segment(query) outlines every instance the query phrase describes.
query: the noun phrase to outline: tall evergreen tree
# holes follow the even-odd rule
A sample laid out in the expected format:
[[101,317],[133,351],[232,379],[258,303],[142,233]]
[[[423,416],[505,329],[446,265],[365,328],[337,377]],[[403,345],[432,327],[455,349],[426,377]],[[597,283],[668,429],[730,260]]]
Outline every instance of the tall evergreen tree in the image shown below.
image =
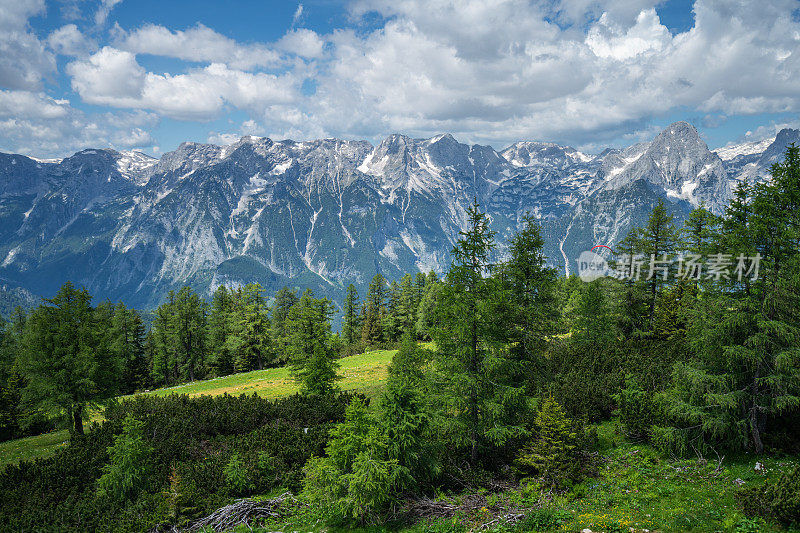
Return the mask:
[[385,306],[387,293],[386,281],[382,274],[378,273],[373,278],[369,286],[365,304],[364,320],[362,322],[362,340],[366,345],[375,346],[383,344],[386,339],[384,332],[384,321],[386,314],[386,310]]
[[635,262],[641,261],[640,266],[631,267],[632,275],[639,278],[629,291],[628,298],[635,300],[641,295],[637,290],[640,281],[644,286],[644,297],[647,308],[646,327],[652,329],[655,313],[655,306],[662,287],[674,280],[676,264],[675,255],[681,248],[681,236],[673,221],[673,216],[667,209],[664,200],[660,200],[653,209],[645,225],[631,230],[628,235],[618,247],[618,252]]
[[442,410],[454,415],[442,418],[443,428],[456,444],[468,446],[471,464],[478,463],[479,448],[488,442],[502,444],[514,430],[505,425],[492,409],[494,402],[494,385],[489,376],[498,349],[502,349],[501,342],[494,338],[494,310],[491,280],[487,276],[491,270],[491,256],[495,247],[494,232],[490,229],[488,217],[481,211],[476,201],[468,210],[467,230],[463,231],[452,252],[453,261],[439,296],[439,304],[436,308],[432,336],[437,346],[437,378],[441,380],[440,395]]
[[276,355],[277,362],[285,362],[289,360],[290,356],[288,346],[289,333],[286,326],[288,314],[291,308],[297,303],[299,299],[295,291],[286,287],[284,287],[276,293],[272,309],[271,320],[272,340]]
[[335,381],[340,378],[337,373],[338,365],[335,354],[330,345],[330,318],[333,312],[333,307],[329,300],[314,298],[312,290],[307,289],[297,303],[290,310],[285,324],[289,333],[288,346],[290,357],[290,368],[293,376],[300,384],[302,392],[311,395],[324,395],[335,391]]
[[346,295],[343,308],[342,332],[343,340],[348,347],[352,346],[360,340],[360,315],[359,296],[354,284],[349,284]]
[[232,353],[235,371],[241,372],[257,369],[263,369],[265,365],[272,364],[274,358],[270,330],[268,310],[261,286],[257,283],[247,285],[237,291],[232,313],[228,316],[230,333],[226,342],[226,348]]
[[112,320],[109,332],[110,336],[110,348],[114,356],[120,360],[123,367],[123,372],[121,377],[122,387],[125,392],[133,392],[144,385],[148,380],[148,373],[145,351],[145,339],[146,331],[141,315],[134,309],[128,309],[123,303],[119,303],[114,307]]
[[[655,429],[659,439],[685,449],[691,445],[698,449],[723,442],[734,447],[746,446],[757,453],[763,452],[765,439],[769,434],[769,421],[780,417],[800,423],[800,354],[797,349],[800,338],[800,205],[797,192],[800,182],[800,154],[795,146],[789,146],[783,160],[772,167],[773,183],[739,187],[722,221],[716,262],[727,263],[730,272],[718,268],[719,274],[709,277],[690,324],[688,335],[697,357],[675,365],[672,388],[662,396],[672,423]],[[741,272],[740,255],[759,255],[759,272],[749,271],[754,265],[743,262],[748,271]]]
[[47,299],[29,315],[26,328],[24,358],[22,368],[27,384],[23,394],[24,400],[33,406],[48,409],[57,409],[67,414],[74,434],[83,434],[83,420],[88,406],[97,405],[118,392],[119,361],[114,360],[112,353],[103,346],[90,296],[86,289],[78,289],[71,283],[67,281],[53,298]]
[[231,374],[234,369],[234,361],[229,346],[226,342],[231,333],[232,296],[226,285],[220,285],[213,294],[209,312],[208,323],[209,364],[215,375],[219,376]]

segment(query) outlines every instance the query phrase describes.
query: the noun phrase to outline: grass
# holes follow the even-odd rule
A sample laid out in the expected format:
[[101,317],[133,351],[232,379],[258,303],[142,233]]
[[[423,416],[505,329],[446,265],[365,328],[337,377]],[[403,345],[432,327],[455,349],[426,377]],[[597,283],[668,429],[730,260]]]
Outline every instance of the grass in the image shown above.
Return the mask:
[[[260,396],[271,399],[288,396],[299,391],[299,387],[291,377],[288,368],[281,367],[232,375],[144,392],[139,394],[164,396],[170,394],[186,394],[190,396],[208,395],[213,396],[225,394],[235,395],[256,393]],[[342,390],[359,392],[369,397],[375,397],[382,389],[387,377],[388,366],[396,350],[377,350],[340,359],[339,373],[343,378],[337,383]],[[40,435],[13,440],[0,443],[0,468],[8,464],[15,464],[21,461],[50,456],[60,447],[66,445],[69,435],[65,429]],[[98,422],[101,417],[95,413],[90,419]]]
[[[290,375],[288,368],[282,367],[231,375],[142,393],[162,396],[170,394],[186,394],[190,396],[209,395],[214,396],[224,394],[236,395],[256,393],[260,396],[271,399],[287,396],[298,392],[299,388]],[[380,390],[386,380],[388,366],[396,350],[377,350],[340,359],[339,374],[343,377],[338,383],[340,388],[346,391],[357,391],[373,398]]]
[[45,434],[7,441],[0,443],[0,468],[8,464],[17,463],[24,460],[31,460],[42,457],[46,457],[53,454],[58,448],[66,445],[69,439],[69,432],[66,430],[57,430]]

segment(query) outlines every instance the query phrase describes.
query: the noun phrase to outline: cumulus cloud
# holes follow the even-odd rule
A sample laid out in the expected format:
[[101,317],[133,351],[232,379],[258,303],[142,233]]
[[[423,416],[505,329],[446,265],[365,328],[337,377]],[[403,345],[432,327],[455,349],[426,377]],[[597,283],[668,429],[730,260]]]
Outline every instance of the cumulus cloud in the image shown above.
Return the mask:
[[37,90],[41,88],[43,78],[55,70],[55,59],[45,46],[29,28],[28,19],[35,15],[43,13],[45,8],[43,0],[16,0],[0,4],[0,87],[15,89]]
[[47,41],[49,47],[61,55],[72,56],[81,56],[97,50],[97,44],[91,39],[86,37],[78,28],[75,24],[67,24],[55,30],[48,36]]
[[15,117],[24,117],[34,119],[53,119],[67,117],[69,110],[69,103],[65,100],[56,100],[42,93],[34,93],[26,91],[4,90],[0,90],[0,117],[8,118]]
[[520,138],[553,139],[587,145],[634,130],[645,131],[650,120],[683,106],[708,113],[741,114],[800,110],[800,24],[787,15],[798,6],[791,0],[764,3],[699,0],[694,4],[695,24],[689,31],[674,35],[661,23],[655,10],[656,1],[592,1],[563,2],[551,6],[520,0],[451,3],[443,0],[389,0],[356,3],[352,11],[356,17],[376,10],[386,21],[382,28],[365,34],[339,31],[331,39],[333,50],[329,68],[320,76],[311,115],[327,131],[370,134],[375,129],[426,135],[448,130],[464,137],[497,144]]
[[96,24],[99,26],[105,24],[109,14],[115,6],[119,4],[123,0],[101,0],[100,5],[95,13],[94,19]]
[[247,69],[255,67],[275,66],[281,58],[279,53],[263,44],[241,44],[201,24],[189,29],[174,31],[159,25],[148,24],[129,32],[121,31],[118,37],[117,48],[136,54],[148,54],[172,57],[189,61],[198,62],[224,63],[234,68]]
[[[46,99],[42,80],[56,68],[52,51],[75,58],[65,67],[74,93],[87,103],[185,120],[209,121],[232,109],[245,112],[244,124],[231,127],[234,135],[252,132],[304,138],[330,136],[378,138],[395,130],[421,137],[448,130],[463,139],[498,145],[517,139],[542,139],[573,143],[582,147],[599,146],[612,139],[634,140],[651,134],[653,119],[684,108],[708,117],[800,111],[800,22],[787,15],[797,9],[797,1],[745,2],[730,0],[697,0],[693,5],[694,26],[686,32],[674,34],[663,25],[656,10],[659,0],[556,0],[550,3],[531,0],[357,0],[351,6],[349,24],[324,35],[299,26],[305,13],[300,3],[287,33],[272,43],[241,43],[202,24],[182,30],[150,24],[128,31],[117,28],[101,49],[72,23],[52,31],[45,46],[28,27],[28,18],[44,9],[41,1],[23,0],[0,9],[0,85],[31,93],[13,98],[41,103],[43,111],[55,113],[64,105]],[[167,56],[186,62],[168,73],[148,71],[139,55]],[[124,127],[128,140],[145,137],[146,125]],[[103,24],[118,0],[104,0],[97,14]]]
[[257,110],[274,103],[287,103],[296,99],[297,89],[293,77],[289,74],[281,76],[264,73],[252,73],[231,69],[223,64],[213,63],[206,67],[175,75],[147,72],[138,64],[133,53],[106,46],[86,60],[76,61],[66,67],[72,78],[72,86],[85,102],[115,107],[144,109],[151,110],[172,118],[188,120],[208,120],[217,116],[226,104],[243,109]]
[[132,112],[104,113],[89,115],[73,108],[64,100],[56,100],[40,93],[0,90],[0,151],[18,153],[40,157],[62,157],[87,147],[109,147],[117,149],[140,148],[153,145],[154,141],[149,131],[157,125],[159,119],[155,114],[138,111]]

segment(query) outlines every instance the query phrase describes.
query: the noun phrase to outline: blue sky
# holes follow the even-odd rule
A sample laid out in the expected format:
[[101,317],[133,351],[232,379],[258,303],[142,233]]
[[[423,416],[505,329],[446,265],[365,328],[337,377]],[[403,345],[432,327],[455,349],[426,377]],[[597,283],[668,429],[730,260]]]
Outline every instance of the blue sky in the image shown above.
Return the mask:
[[800,4],[793,0],[758,2],[734,0],[659,1],[647,0],[492,0],[449,2],[437,0],[308,0],[301,2],[242,1],[226,4],[216,1],[179,2],[118,0],[17,0],[0,4],[0,130],[0,151],[56,158],[90,146],[136,149],[158,156],[185,141],[226,143],[246,134],[302,140],[323,137],[363,138],[375,143],[394,131],[422,138],[449,131],[460,140],[503,147],[517,140],[543,140],[569,144],[590,152],[649,139],[672,121],[686,120],[695,125],[711,148],[773,136],[781,127],[797,127],[800,102]]

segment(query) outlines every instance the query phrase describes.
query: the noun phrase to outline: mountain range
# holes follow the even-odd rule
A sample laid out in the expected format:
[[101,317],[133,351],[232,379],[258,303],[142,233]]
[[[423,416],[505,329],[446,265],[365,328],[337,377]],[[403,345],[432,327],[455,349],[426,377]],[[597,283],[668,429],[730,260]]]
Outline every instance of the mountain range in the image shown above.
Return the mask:
[[661,197],[679,219],[701,203],[718,214],[723,211],[737,182],[768,179],[770,165],[779,159],[789,142],[800,143],[799,130],[785,129],[769,140],[732,145],[712,152],[691,124],[677,121],[650,141],[593,155],[553,143],[519,142],[499,152],[488,146],[461,144],[448,133],[421,140],[394,133],[375,147],[370,142],[329,139],[301,142],[246,136],[228,146],[186,143],[157,160],[139,152],[89,149],[57,161],[0,153],[0,285],[50,297],[66,279],[86,286],[97,299],[120,300],[137,307],[151,308],[160,302],[168,290],[189,284],[207,296],[218,284],[234,285],[258,281],[269,293],[283,286],[310,287],[337,302],[350,282],[362,291],[377,271],[392,280],[410,271],[446,271],[451,248],[466,224],[466,209],[476,198],[489,215],[500,245],[499,254],[526,211],[535,214],[542,224],[549,261],[564,272],[574,272],[578,254],[596,244],[614,245],[635,225],[641,224]]

